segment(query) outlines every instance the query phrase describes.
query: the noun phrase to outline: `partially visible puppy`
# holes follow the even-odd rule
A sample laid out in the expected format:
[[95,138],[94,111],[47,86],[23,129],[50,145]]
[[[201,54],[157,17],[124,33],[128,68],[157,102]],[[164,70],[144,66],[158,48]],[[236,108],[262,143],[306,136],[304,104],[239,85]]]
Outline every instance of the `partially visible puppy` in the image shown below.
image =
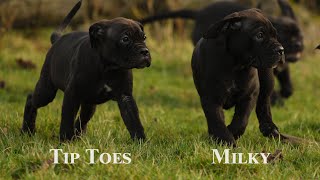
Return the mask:
[[[248,123],[248,119],[255,105],[260,130],[264,136],[279,138],[283,140],[290,140],[290,138],[279,133],[278,129],[272,120],[270,104],[270,97],[274,87],[274,83],[273,68],[278,64],[284,62],[284,49],[277,39],[277,34],[275,29],[267,18],[258,9],[250,9],[231,14],[227,16],[222,20],[212,25],[202,39],[199,40],[194,50],[192,58],[192,67],[194,82],[200,98],[203,110],[207,120],[209,135],[219,141],[232,145],[236,144],[235,140],[241,136],[244,132]],[[228,109],[235,106],[235,112],[231,124],[227,127],[225,123],[223,109]]]
[[[280,102],[281,98],[287,98],[291,96],[293,92],[293,88],[292,81],[290,75],[289,64],[298,61],[301,57],[303,49],[303,39],[302,32],[300,28],[296,17],[292,8],[287,0],[277,0],[278,3],[281,9],[281,16],[274,17],[268,16],[269,19],[278,32],[278,36],[277,37],[279,41],[283,46],[285,50],[286,60],[288,63],[282,64],[277,67],[274,72],[279,82],[280,86],[280,92],[274,91],[272,98],[272,103]],[[244,10],[249,8],[238,3],[234,2],[221,1],[219,2],[215,2],[199,10],[195,10],[185,9],[159,14],[152,16],[139,20],[143,24],[151,23],[155,21],[162,20],[170,18],[180,18],[191,19],[195,21],[195,25],[192,34],[192,41],[194,45],[199,41],[210,25],[217,22],[222,19],[226,16],[230,14],[235,12]]]
[[279,91],[274,91],[271,98],[272,104],[276,104],[278,102],[282,102],[281,99],[284,98],[288,98],[292,95],[294,90],[293,85],[290,74],[289,63],[294,63],[301,59],[302,52],[304,48],[303,41],[303,37],[301,29],[299,28],[298,21],[292,8],[289,4],[287,0],[278,0],[278,4],[280,5],[282,16],[275,18],[270,16],[269,18],[272,22],[278,33],[278,39],[280,43],[284,46],[285,50],[285,55],[287,63],[279,65],[278,67],[274,69],[274,73],[278,80],[279,81],[280,89]]
[[[132,94],[133,82],[132,68],[142,68],[150,66],[151,58],[149,51],[146,46],[145,41],[146,37],[141,24],[133,20],[122,18],[117,18],[110,20],[103,20],[96,23],[91,26],[89,32],[75,32],[64,35],[61,35],[61,31],[65,28],[81,6],[81,0],[71,11],[56,32],[53,33],[51,37],[52,46],[48,52],[41,73],[40,77],[33,93],[28,96],[25,108],[22,132],[35,133],[35,122],[38,108],[45,106],[54,99],[58,89],[64,91],[64,96],[62,108],[62,118],[60,128],[60,141],[71,140],[75,135],[79,135],[86,130],[87,124],[95,112],[96,105],[111,100],[117,101],[122,117],[132,139],[145,139],[144,130],[139,118],[138,109]],[[81,107],[80,114],[74,125],[74,121],[80,107]]]

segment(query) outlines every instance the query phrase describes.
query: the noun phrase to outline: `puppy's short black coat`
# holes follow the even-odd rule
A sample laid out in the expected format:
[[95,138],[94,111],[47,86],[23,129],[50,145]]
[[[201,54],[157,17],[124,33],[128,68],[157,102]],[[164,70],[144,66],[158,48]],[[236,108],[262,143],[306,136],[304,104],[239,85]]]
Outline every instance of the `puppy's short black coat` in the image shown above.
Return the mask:
[[[283,53],[284,50],[282,46],[277,40],[276,31],[269,20],[258,9],[251,9],[240,11],[227,16],[222,20],[212,25],[202,39],[199,40],[194,50],[192,58],[192,67],[194,82],[201,100],[202,107],[207,120],[209,135],[220,141],[230,144],[235,145],[235,139],[239,138],[245,131],[250,113],[256,104],[256,111],[260,126],[260,130],[264,136],[279,137],[285,138],[278,131],[278,129],[273,122],[270,107],[270,97],[274,86],[273,73],[272,68],[276,66],[279,62],[284,60]],[[235,111],[232,122],[229,126],[225,126],[223,109],[228,109],[235,106]]]
[[[192,19],[196,22],[192,33],[192,40],[194,45],[201,39],[202,35],[206,32],[210,25],[217,22],[222,19],[226,16],[232,13],[244,10],[249,8],[236,2],[226,2],[222,1],[213,3],[199,10],[184,9],[170,12],[147,17],[138,21],[145,24],[160,20],[171,18],[181,18]],[[285,50],[286,62],[295,62],[300,59],[303,48],[303,38],[302,33],[300,29],[295,15],[292,9],[287,0],[278,0],[278,3],[281,9],[282,15],[278,17],[268,17],[278,32],[278,36],[277,37],[279,41],[283,46]],[[293,87],[288,64],[286,63],[278,66],[274,71],[280,85],[280,92],[274,92],[272,99],[274,103],[282,97],[287,98],[291,96],[293,92]]]
[[[47,54],[41,73],[40,78],[37,83],[34,92],[28,96],[25,108],[22,132],[27,132],[34,133],[35,129],[35,122],[38,108],[45,106],[54,99],[58,89],[64,91],[64,96],[62,108],[62,117],[60,129],[60,140],[70,140],[76,135],[80,135],[86,128],[88,122],[94,114],[96,106],[109,100],[113,100],[117,101],[124,122],[132,138],[145,139],[144,130],[139,118],[138,109],[132,94],[133,78],[131,68],[143,68],[151,65],[151,57],[145,43],[145,35],[141,24],[132,20],[121,18],[116,18],[112,20],[103,20],[96,23],[91,26],[89,32],[74,32],[61,36],[60,32],[66,27],[81,5],[81,0],[69,14],[57,31],[52,34],[51,40],[53,44]],[[81,107],[80,114],[74,125],[75,118],[80,107]]]

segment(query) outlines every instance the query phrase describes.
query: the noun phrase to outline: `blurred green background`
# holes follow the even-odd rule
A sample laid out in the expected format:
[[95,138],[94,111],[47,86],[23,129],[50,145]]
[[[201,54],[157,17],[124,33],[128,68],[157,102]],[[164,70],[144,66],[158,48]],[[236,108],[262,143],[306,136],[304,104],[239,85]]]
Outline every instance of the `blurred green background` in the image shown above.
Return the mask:
[[[155,13],[184,8],[190,8],[197,9],[205,6],[210,3],[217,1],[218,0],[83,0],[82,8],[75,19],[72,24],[74,25],[81,22],[90,21],[102,18],[111,18],[121,16],[134,19],[141,18]],[[1,26],[6,29],[15,28],[22,28],[33,27],[50,26],[55,25],[60,22],[73,5],[78,1],[76,0],[0,0],[0,8]],[[276,0],[233,0],[254,7],[259,3],[261,3],[264,10],[269,13],[277,12],[277,5]],[[319,13],[320,9],[320,0],[291,0],[297,4],[315,13]]]
[[[137,20],[152,14],[185,8],[198,9],[204,7],[208,4],[217,0],[107,0],[84,0],[81,9],[73,20],[70,26],[74,29],[78,29],[85,24],[83,30],[87,29],[88,24],[100,19],[104,18],[108,19],[121,16]],[[77,1],[77,0],[4,0],[0,0],[0,33],[4,33],[10,30],[15,29],[22,30],[43,27],[56,27],[61,21]],[[320,0],[291,0],[301,25],[305,28],[309,28],[309,25],[314,24],[311,28],[317,28],[317,26],[313,23],[319,19],[318,15],[320,12]],[[152,36],[158,39],[163,37],[164,35],[158,32],[165,32],[165,37],[174,33],[179,36],[188,38],[193,25],[192,21],[187,21],[180,19],[174,20],[161,22],[161,27],[158,22],[153,24],[152,27],[158,33],[152,33]],[[279,8],[276,0],[233,0],[252,7],[262,4],[262,8],[268,15],[279,15]],[[307,44],[313,39],[306,39]],[[320,34],[312,34],[314,38]]]
[[[147,134],[147,141],[143,143],[132,142],[122,120],[116,103],[108,102],[98,107],[97,111],[88,125],[88,132],[80,140],[60,145],[58,139],[63,93],[59,92],[52,103],[38,111],[37,124],[37,132],[35,136],[21,136],[19,131],[22,123],[24,105],[27,94],[32,91],[38,79],[46,53],[50,47],[50,35],[78,0],[0,0],[0,146],[0,179],[100,179],[104,178],[131,179],[273,179],[319,179],[320,175],[320,95],[320,52],[313,49],[320,43],[320,31],[319,0],[302,0],[290,1],[303,31],[305,48],[301,61],[291,65],[292,77],[295,91],[292,97],[285,102],[285,106],[272,106],[273,119],[282,132],[307,139],[315,143],[294,146],[263,137],[258,129],[258,122],[253,111],[246,132],[237,142],[239,147],[233,152],[274,152],[280,149],[284,157],[269,165],[211,165],[212,159],[211,148],[221,149],[227,148],[208,141],[206,121],[193,83],[190,63],[193,47],[189,37],[193,26],[193,21],[179,19],[160,22],[145,26],[147,41],[153,60],[151,67],[134,71],[134,96],[139,107],[141,120]],[[83,0],[83,5],[65,33],[75,30],[87,31],[90,24],[102,18],[109,19],[120,16],[136,19],[160,12],[184,8],[201,8],[214,1],[209,0]],[[132,152],[132,164],[125,166],[99,164],[91,166],[82,161],[75,165],[52,165],[52,155],[49,149],[58,147],[66,151],[84,153],[85,148],[97,148],[102,152]],[[279,15],[279,8],[275,0],[238,0],[245,4],[255,7],[260,1],[264,11],[275,16]],[[229,123],[233,115],[233,110],[225,112],[226,123]]]

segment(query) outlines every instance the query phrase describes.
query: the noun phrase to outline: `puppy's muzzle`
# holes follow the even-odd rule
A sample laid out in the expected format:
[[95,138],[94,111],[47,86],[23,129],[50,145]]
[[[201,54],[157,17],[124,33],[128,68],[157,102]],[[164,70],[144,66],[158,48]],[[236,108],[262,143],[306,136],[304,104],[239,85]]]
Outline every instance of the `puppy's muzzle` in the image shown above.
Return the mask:
[[285,51],[286,61],[294,63],[298,61],[301,58],[302,52],[304,48],[303,43],[299,41],[296,42],[292,43],[293,44],[288,47],[288,50]]
[[148,56],[149,55],[149,51],[148,48],[144,48],[140,49],[140,54],[144,56]]
[[141,57],[142,55],[140,67],[142,68],[145,67],[149,67],[151,64],[151,58],[150,53],[148,48],[141,48],[140,51],[139,50]]

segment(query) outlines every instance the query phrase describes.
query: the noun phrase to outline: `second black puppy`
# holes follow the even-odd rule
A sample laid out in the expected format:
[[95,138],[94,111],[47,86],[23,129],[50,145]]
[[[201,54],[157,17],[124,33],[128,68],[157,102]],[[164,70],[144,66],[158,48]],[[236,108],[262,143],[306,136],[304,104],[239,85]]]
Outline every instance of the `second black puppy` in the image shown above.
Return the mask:
[[[269,20],[258,9],[251,9],[234,13],[225,17],[224,19],[212,25],[202,39],[200,39],[195,48],[192,59],[192,66],[194,82],[201,100],[202,107],[207,120],[209,135],[220,141],[230,144],[235,145],[235,139],[239,138],[245,131],[250,113],[256,104],[256,111],[260,126],[260,130],[264,136],[286,138],[286,137],[280,134],[277,127],[273,122],[270,107],[270,98],[274,85],[273,69],[279,62],[284,61],[284,50],[281,44],[277,40],[277,36],[276,31]],[[227,127],[225,123],[223,109],[228,109],[235,106],[235,112],[231,124]]]
[[[132,138],[145,139],[144,130],[139,118],[138,109],[132,94],[133,78],[131,68],[142,68],[150,66],[151,61],[151,57],[145,43],[145,35],[141,24],[132,20],[122,18],[118,18],[111,20],[103,20],[96,23],[90,27],[89,32],[74,32],[61,36],[60,32],[66,27],[81,5],[81,0],[71,11],[57,31],[51,35],[51,40],[53,44],[46,57],[41,73],[40,78],[33,93],[28,96],[25,108],[22,132],[34,133],[35,129],[35,122],[38,108],[45,106],[54,99],[58,89],[64,91],[64,96],[62,108],[62,117],[60,129],[60,140],[70,140],[76,135],[80,135],[86,128],[88,122],[95,112],[96,105],[111,100],[117,101],[124,122]],[[75,118],[80,107],[81,107],[79,118],[74,125]]]
[[[274,73],[279,81],[280,88],[279,92],[275,91],[273,92],[272,101],[273,103],[280,102],[282,98],[287,98],[291,96],[293,92],[293,85],[291,77],[288,63],[292,63],[297,61],[300,59],[303,48],[303,41],[302,32],[300,28],[296,17],[294,12],[292,8],[287,0],[277,0],[280,7],[282,15],[278,17],[274,17],[268,16],[273,25],[278,31],[278,38],[279,42],[283,45],[285,49],[285,53],[286,63],[283,64],[274,69]],[[250,8],[236,2],[228,1],[219,1],[211,4],[199,10],[195,10],[185,9],[169,12],[148,17],[139,21],[144,24],[145,24],[160,20],[171,18],[183,18],[192,19],[196,22],[193,30],[192,37],[193,44],[196,44],[209,27],[212,24],[217,22],[222,19],[226,16],[232,13],[248,9]]]

